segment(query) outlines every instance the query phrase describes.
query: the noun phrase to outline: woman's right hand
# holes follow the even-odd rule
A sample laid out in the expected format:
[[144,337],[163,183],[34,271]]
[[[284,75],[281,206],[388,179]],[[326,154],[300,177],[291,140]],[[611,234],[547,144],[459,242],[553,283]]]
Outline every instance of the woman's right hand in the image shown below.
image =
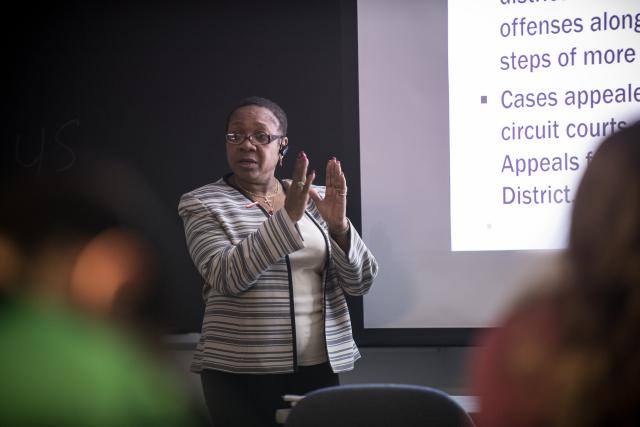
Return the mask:
[[303,215],[309,199],[309,189],[315,177],[315,171],[307,172],[309,162],[306,155],[302,150],[298,155],[296,160],[292,177],[292,182],[287,191],[284,207],[291,220],[295,222],[299,221]]

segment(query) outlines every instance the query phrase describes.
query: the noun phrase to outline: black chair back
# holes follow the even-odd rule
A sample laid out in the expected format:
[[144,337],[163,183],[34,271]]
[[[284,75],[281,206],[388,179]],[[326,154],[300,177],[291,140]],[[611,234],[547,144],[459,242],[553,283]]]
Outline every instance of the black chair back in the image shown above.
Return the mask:
[[464,409],[446,393],[432,388],[414,385],[386,384],[363,384],[359,385],[348,385],[324,388],[310,393],[293,407],[285,423],[285,427],[318,427],[322,426],[341,427],[455,427],[473,427],[474,423]]

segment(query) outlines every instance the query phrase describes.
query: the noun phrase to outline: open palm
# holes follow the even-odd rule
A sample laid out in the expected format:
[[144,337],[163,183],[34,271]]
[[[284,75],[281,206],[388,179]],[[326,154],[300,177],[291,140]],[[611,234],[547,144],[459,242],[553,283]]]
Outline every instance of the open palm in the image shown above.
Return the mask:
[[340,234],[347,230],[348,224],[346,213],[346,199],[347,189],[346,180],[341,168],[340,162],[333,158],[327,163],[326,174],[326,191],[323,199],[314,188],[310,188],[309,195],[314,201],[319,211],[329,228],[330,232]]

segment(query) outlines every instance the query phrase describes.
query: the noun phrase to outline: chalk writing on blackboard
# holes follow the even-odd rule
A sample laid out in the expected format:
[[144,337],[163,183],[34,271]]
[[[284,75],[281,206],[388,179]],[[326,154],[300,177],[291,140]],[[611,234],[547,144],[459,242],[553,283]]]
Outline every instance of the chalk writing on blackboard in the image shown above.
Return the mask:
[[[48,147],[45,128],[43,127],[40,135],[39,148],[36,155],[29,159],[25,159],[23,153],[23,142],[21,134],[16,134],[15,157],[17,164],[25,168],[35,168],[35,173],[38,177],[42,172],[43,165],[47,159]],[[79,119],[75,118],[61,125],[55,133],[52,141],[55,145],[52,150],[62,150],[66,155],[56,157],[55,172],[63,172],[70,169],[76,162],[77,157],[72,147],[63,141],[62,136],[63,132],[71,126],[79,127],[80,123]]]

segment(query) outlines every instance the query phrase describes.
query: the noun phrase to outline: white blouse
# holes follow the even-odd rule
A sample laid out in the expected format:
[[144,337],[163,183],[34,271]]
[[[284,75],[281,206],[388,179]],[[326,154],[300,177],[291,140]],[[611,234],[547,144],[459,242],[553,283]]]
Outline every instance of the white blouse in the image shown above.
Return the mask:
[[323,299],[322,288],[324,266],[327,252],[327,248],[323,235],[320,230],[306,214],[297,223],[304,242],[304,248],[294,252],[289,255],[292,276],[298,365],[305,366],[319,364],[328,361],[324,339],[324,326],[322,310]]

